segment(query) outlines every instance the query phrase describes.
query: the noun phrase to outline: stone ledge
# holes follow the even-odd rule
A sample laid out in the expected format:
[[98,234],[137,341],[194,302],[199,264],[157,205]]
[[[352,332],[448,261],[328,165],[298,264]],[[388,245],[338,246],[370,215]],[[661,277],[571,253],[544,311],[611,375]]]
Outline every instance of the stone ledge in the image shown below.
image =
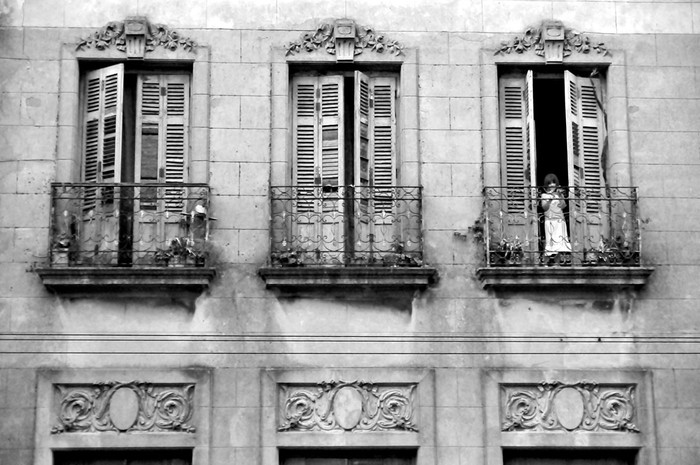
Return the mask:
[[217,273],[214,267],[150,267],[146,268],[114,267],[42,267],[35,270],[48,290],[60,292],[124,289],[144,289],[153,290],[157,289],[199,291],[206,289]]
[[649,267],[514,267],[495,267],[481,268],[477,269],[477,275],[484,288],[505,288],[549,286],[599,287],[619,288],[628,287],[640,287],[645,285],[654,268]]
[[437,276],[437,269],[427,267],[288,267],[262,267],[258,273],[266,283],[267,288],[293,289],[304,290],[323,288],[369,287],[379,289],[424,289],[434,282]]

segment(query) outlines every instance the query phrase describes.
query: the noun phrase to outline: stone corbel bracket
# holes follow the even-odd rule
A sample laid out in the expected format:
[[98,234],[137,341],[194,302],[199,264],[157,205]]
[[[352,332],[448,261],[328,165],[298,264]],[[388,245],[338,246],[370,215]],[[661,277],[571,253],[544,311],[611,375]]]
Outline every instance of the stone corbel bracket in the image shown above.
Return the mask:
[[636,385],[632,384],[618,385],[608,385],[587,381],[568,383],[554,381],[542,382],[537,385],[505,385],[501,387],[502,422],[501,427],[503,432],[522,431],[552,431],[615,432],[640,433],[637,424]]
[[128,58],[143,58],[146,52],[151,52],[159,46],[171,51],[181,48],[188,52],[193,52],[197,45],[194,40],[182,36],[177,32],[162,24],[152,24],[144,17],[133,17],[120,22],[110,22],[101,29],[80,40],[75,49],[79,51],[89,48],[94,48],[98,50],[105,50],[113,47],[118,50],[126,53]]
[[353,61],[354,56],[361,54],[365,50],[377,53],[389,53],[395,56],[402,56],[404,46],[396,40],[391,40],[382,35],[375,32],[371,27],[357,26],[352,19],[338,19],[333,24],[323,23],[316,30],[303,33],[299,40],[285,44],[286,56],[293,55],[304,51],[311,53],[323,48],[328,54],[335,55],[338,61]]
[[349,381],[322,381],[316,385],[280,385],[280,411],[278,431],[400,431],[417,432],[418,428],[415,422],[415,392],[416,384],[392,385],[377,385],[363,381]]
[[566,27],[559,21],[545,21],[538,27],[528,27],[522,35],[515,37],[509,41],[502,41],[500,47],[494,54],[503,55],[514,53],[521,54],[528,52],[533,52],[538,56],[544,57],[547,63],[558,63],[573,53],[587,54],[594,52],[603,56],[610,56],[611,54],[602,42],[594,42],[588,36]]

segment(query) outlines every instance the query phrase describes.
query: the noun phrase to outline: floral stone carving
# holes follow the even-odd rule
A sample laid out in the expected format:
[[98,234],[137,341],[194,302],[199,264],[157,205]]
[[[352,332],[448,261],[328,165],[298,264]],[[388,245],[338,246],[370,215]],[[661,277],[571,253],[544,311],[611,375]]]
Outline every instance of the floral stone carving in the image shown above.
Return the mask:
[[[551,25],[551,23],[544,23],[539,27],[528,27],[521,36],[516,36],[512,40],[502,42],[500,48],[494,53],[497,55],[515,53],[521,54],[532,50],[536,55],[544,57],[547,53],[546,44],[549,40],[546,36],[547,30]],[[592,42],[588,36],[569,28],[565,28],[562,24],[557,22],[562,31],[562,53],[563,57],[569,56],[574,52],[587,54],[593,51],[604,56],[611,55],[603,43],[599,42]]]
[[636,416],[635,397],[636,385],[601,385],[587,381],[571,384],[556,381],[541,383],[535,386],[503,386],[501,391],[503,411],[502,431],[595,431],[600,432],[613,431],[638,433],[639,429],[635,424]]
[[195,386],[193,384],[172,386],[158,385],[135,381],[124,383],[111,381],[85,385],[56,385],[57,400],[56,407],[57,424],[52,427],[51,433],[119,431],[117,432],[178,432],[195,433],[195,427],[190,424],[194,409],[193,400]]
[[[301,52],[302,50],[310,53],[322,48],[329,54],[336,55],[336,38],[340,33],[335,30],[339,27],[346,28],[345,24],[339,24],[339,21],[334,24],[323,23],[315,30],[303,34],[298,41],[292,42],[285,45],[286,55],[292,55]],[[383,35],[377,34],[371,27],[356,26],[354,29],[354,55],[360,55],[365,49],[382,54],[386,51],[396,56],[402,55],[404,46],[396,40],[389,40]]]
[[394,386],[378,385],[361,381],[345,382],[320,382],[317,386],[280,385],[280,410],[279,431],[311,431],[315,430],[326,431],[334,430],[355,431],[388,431],[393,430],[418,431],[414,418],[415,394],[415,385]]
[[86,48],[95,48],[99,50],[103,50],[113,47],[122,52],[127,52],[132,38],[139,37],[143,39],[143,51],[149,52],[160,46],[166,49],[173,51],[180,47],[189,52],[193,51],[197,45],[192,39],[182,36],[177,32],[162,24],[152,24],[144,19],[129,19],[121,22],[110,22],[101,29],[84,38],[79,40],[75,50],[82,50]]

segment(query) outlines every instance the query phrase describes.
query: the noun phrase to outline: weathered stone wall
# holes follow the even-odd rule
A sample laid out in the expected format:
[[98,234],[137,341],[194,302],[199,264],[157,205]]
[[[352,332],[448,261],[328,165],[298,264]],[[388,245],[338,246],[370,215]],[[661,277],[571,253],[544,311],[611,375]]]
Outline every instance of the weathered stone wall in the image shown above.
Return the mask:
[[[420,443],[418,464],[499,464],[498,432],[484,420],[487,396],[484,370],[539,369],[548,380],[562,376],[575,383],[592,374],[641,370],[651,374],[646,393],[654,397],[647,405],[653,431],[646,431],[643,463],[691,465],[699,462],[700,361],[698,357],[700,248],[700,194],[696,186],[700,167],[700,4],[689,1],[417,1],[406,2],[322,1],[177,2],[8,0],[0,5],[0,416],[0,463],[29,464],[41,457],[35,450],[38,370],[124,368],[144,371],[200,367],[212,369],[211,430],[205,450],[198,450],[197,463],[275,463],[274,433],[266,425],[261,371],[270,368],[319,368],[356,370],[422,368],[434,370],[434,397],[421,403],[435,412],[425,427],[435,443]],[[191,137],[208,138],[209,153],[191,155],[207,162],[215,221],[211,236],[220,251],[217,277],[210,290],[197,297],[120,294],[57,296],[47,291],[31,267],[47,259],[50,185],[62,165],[76,162],[57,159],[56,154],[80,150],[75,127],[61,127],[59,112],[78,112],[78,91],[59,94],[61,83],[77,78],[61,74],[61,48],[113,21],[136,15],[168,25],[210,49],[210,85],[192,98],[209,120],[192,121]],[[484,251],[467,230],[481,215],[484,154],[498,151],[484,135],[499,129],[497,115],[483,113],[484,102],[496,96],[482,94],[481,80],[495,78],[481,70],[481,54],[546,19],[558,19],[624,55],[624,97],[609,102],[627,129],[615,139],[629,151],[631,182],[639,188],[644,260],[656,269],[645,287],[637,291],[563,290],[497,293],[483,290],[475,275]],[[289,78],[281,46],[324,21],[346,16],[416,50],[418,82],[412,102],[418,121],[403,130],[418,130],[418,147],[402,147],[403,154],[420,162],[427,263],[438,268],[439,282],[420,294],[396,294],[365,290],[309,295],[284,295],[268,290],[256,272],[268,259],[269,184],[286,157],[288,96],[274,94],[275,83]],[[58,149],[57,143],[68,140],[76,145]]]

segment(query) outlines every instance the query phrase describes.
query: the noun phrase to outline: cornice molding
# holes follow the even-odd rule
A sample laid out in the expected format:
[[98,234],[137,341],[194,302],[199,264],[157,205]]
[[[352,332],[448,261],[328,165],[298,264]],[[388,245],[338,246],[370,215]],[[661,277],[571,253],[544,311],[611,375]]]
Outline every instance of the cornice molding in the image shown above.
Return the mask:
[[99,50],[105,50],[111,48],[127,53],[131,57],[131,49],[138,47],[135,53],[141,52],[140,57],[145,52],[151,52],[159,46],[171,51],[181,48],[188,52],[193,52],[197,45],[191,38],[182,36],[176,31],[166,25],[150,23],[146,18],[127,18],[123,21],[115,21],[107,23],[104,27],[84,38],[80,39],[76,46],[76,50],[80,51],[90,47]]
[[[495,55],[505,55],[513,53],[522,54],[530,52],[542,57],[549,61],[558,61],[575,53],[584,54],[596,53],[603,56],[611,56],[604,43],[592,41],[589,36],[567,27],[560,21],[546,21],[537,27],[531,26],[526,29],[522,35],[516,36],[509,41],[502,41],[500,48],[496,50]],[[550,60],[551,49],[560,49],[554,54],[559,54],[557,58]]]
[[317,29],[301,34],[299,40],[285,44],[286,56],[293,55],[304,51],[311,53],[323,48],[329,54],[339,56],[339,42],[349,41],[351,48],[350,56],[346,59],[352,61],[352,56],[356,56],[367,50],[377,53],[389,53],[395,56],[403,55],[403,45],[397,41],[389,39],[383,35],[376,32],[373,28],[365,26],[358,26],[351,20],[338,20],[333,23],[322,23]]

